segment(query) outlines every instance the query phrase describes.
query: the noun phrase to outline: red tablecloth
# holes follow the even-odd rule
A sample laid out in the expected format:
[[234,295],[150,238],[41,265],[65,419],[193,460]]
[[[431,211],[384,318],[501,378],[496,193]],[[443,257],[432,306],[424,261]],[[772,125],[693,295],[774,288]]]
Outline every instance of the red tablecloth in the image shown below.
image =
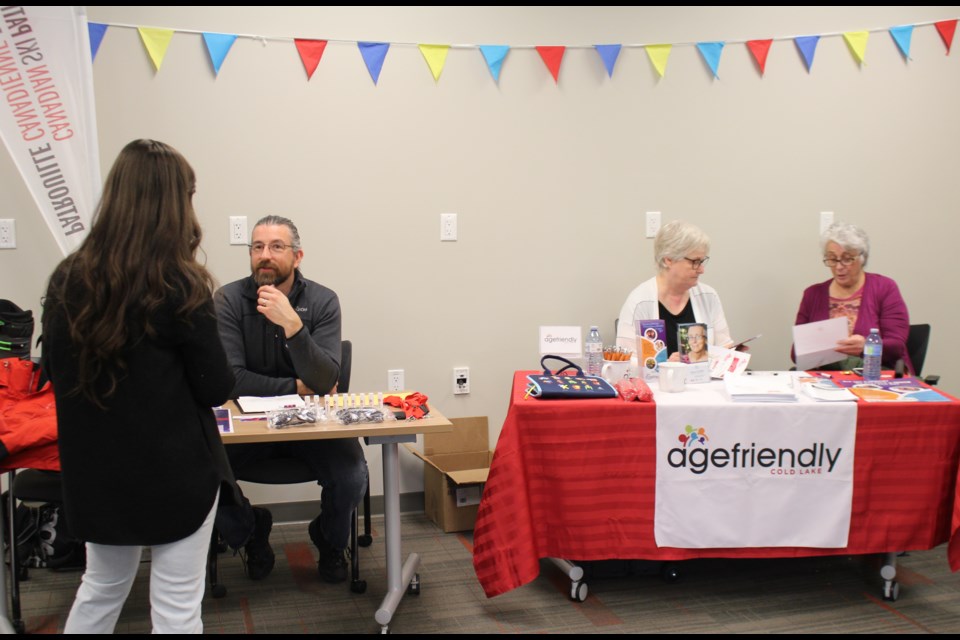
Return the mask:
[[474,568],[488,598],[531,582],[539,574],[539,558],[554,557],[576,560],[595,560],[619,558],[677,560],[705,557],[785,557],[874,553],[931,548],[949,540],[952,517],[960,527],[960,515],[953,512],[960,448],[960,400],[947,403],[859,403],[851,526],[848,547],[842,549],[792,548],[681,549],[656,547],[653,529],[655,477],[655,405],[618,400],[550,401],[523,398],[527,372],[516,372],[508,413],[498,442],[476,521],[474,536]]

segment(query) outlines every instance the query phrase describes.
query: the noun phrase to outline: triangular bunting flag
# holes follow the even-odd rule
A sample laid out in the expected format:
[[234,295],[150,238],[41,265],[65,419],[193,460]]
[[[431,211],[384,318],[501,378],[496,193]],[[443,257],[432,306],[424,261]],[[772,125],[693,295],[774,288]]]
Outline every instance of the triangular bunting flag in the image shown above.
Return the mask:
[[945,45],[947,50],[946,54],[949,55],[952,42],[955,32],[958,20],[956,19],[943,21],[937,22],[936,21],[935,26]]
[[213,33],[203,33],[203,37],[215,71],[215,75],[218,75],[221,66],[227,54],[237,38],[236,35]]
[[809,73],[811,69],[815,52],[820,36],[807,36],[797,37],[794,39],[797,47],[801,53],[804,59],[806,67]]
[[912,25],[905,26],[891,27],[889,31],[894,40],[904,57],[909,60],[910,58],[910,50],[913,28],[915,27]]
[[701,54],[713,73],[715,77],[718,77],[718,68],[721,54],[724,46],[724,42],[701,42],[696,45]]
[[869,35],[869,31],[858,31],[856,32],[844,32],[843,37],[854,56],[861,65],[864,64],[865,52]]
[[558,77],[562,61],[565,51],[565,46],[537,46],[536,48],[545,64],[553,77],[556,83],[558,83]]
[[772,43],[772,39],[767,39],[765,40],[753,40],[746,43],[753,56],[756,61],[762,76],[765,72],[765,66],[769,50]]
[[494,79],[498,83],[502,68],[502,64],[509,50],[509,46],[501,45],[480,45],[479,48]]
[[107,29],[108,25],[105,24],[89,22],[88,27],[89,36],[91,51],[91,61],[95,60],[99,48],[103,37]]
[[670,44],[655,44],[653,45],[647,45],[644,47],[649,58],[661,78],[664,77],[667,63],[672,47]]
[[389,43],[369,42],[358,42],[358,47],[372,79],[376,86],[387,53],[389,48]]
[[612,77],[612,75],[615,63],[621,50],[621,44],[614,44],[610,45],[594,45],[602,60],[608,73],[608,77]]
[[138,31],[141,37],[143,43],[155,67],[155,71],[159,71],[168,47],[174,33],[172,29],[151,28],[145,27],[138,27]]
[[450,45],[421,44],[418,46],[427,63],[434,78],[437,83],[444,67]]
[[311,79],[320,61],[327,44],[327,40],[295,39],[294,42],[309,80]]

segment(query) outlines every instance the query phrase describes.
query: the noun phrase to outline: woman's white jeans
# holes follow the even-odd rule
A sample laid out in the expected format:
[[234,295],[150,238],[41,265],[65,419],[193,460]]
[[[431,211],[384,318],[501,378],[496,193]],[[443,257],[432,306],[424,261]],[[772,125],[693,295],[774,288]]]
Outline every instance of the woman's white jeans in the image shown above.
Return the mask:
[[[201,527],[188,537],[172,543],[151,547],[150,601],[153,633],[202,633],[201,604],[205,587],[205,570],[219,494]],[[142,553],[142,546],[121,546],[86,543],[86,569],[65,626],[64,633],[112,633],[137,573]]]

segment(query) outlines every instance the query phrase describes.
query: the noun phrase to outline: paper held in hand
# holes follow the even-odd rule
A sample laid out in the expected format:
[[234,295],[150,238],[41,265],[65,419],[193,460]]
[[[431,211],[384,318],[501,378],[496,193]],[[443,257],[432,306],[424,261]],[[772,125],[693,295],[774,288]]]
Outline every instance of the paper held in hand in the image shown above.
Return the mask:
[[835,350],[838,342],[848,338],[848,320],[844,317],[840,317],[793,326],[794,348],[797,370],[808,370],[840,361],[848,356]]

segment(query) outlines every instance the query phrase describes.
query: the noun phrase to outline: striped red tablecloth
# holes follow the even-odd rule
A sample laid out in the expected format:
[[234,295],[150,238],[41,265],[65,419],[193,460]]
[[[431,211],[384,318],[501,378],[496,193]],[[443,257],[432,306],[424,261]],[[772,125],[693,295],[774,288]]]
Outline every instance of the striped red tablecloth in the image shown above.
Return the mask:
[[960,515],[954,515],[960,440],[960,400],[947,403],[859,403],[851,529],[848,547],[841,549],[795,548],[680,549],[656,547],[653,531],[655,472],[655,405],[618,400],[561,401],[523,400],[527,372],[515,373],[509,410],[495,452],[474,530],[474,568],[488,598],[531,582],[539,574],[539,558],[554,557],[576,560],[595,560],[619,558],[677,560],[704,557],[781,557],[858,554],[933,548],[949,539],[952,517],[960,527]]

